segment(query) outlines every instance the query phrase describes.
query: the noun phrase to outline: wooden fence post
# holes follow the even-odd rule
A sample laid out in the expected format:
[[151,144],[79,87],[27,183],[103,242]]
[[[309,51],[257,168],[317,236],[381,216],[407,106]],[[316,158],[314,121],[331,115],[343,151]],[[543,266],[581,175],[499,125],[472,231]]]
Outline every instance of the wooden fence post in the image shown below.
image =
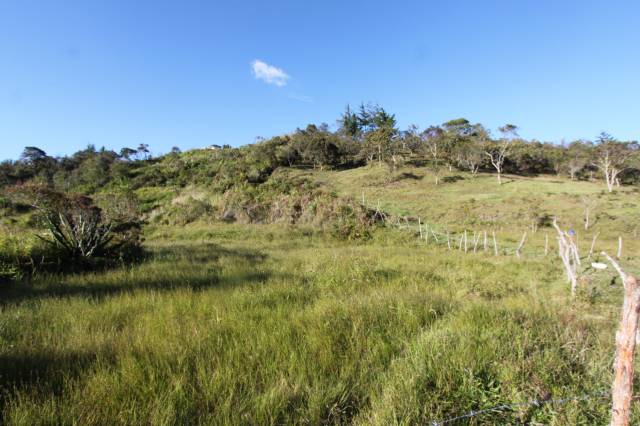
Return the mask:
[[545,247],[544,252],[545,258],[548,254],[549,243],[548,238],[548,233],[545,233]]
[[593,252],[597,238],[599,234],[597,233],[596,233],[593,238],[590,248],[589,255],[588,254],[588,259],[590,259],[592,258]]
[[615,375],[612,390],[612,400],[613,398],[611,426],[628,426],[630,422],[630,413],[633,390],[634,362],[634,356],[640,306],[640,287],[635,277],[629,275],[625,281],[625,293],[622,311],[622,316],[618,332],[616,334],[616,358],[614,368]]
[[465,228],[464,235],[464,252],[467,253],[467,231]]
[[476,237],[476,233],[474,230],[474,243],[473,252],[476,253],[477,251],[477,247],[481,237],[481,233],[480,235],[479,231]]
[[525,242],[527,232],[525,231],[520,242],[518,247],[516,250],[516,255],[519,259],[520,257],[520,252]]
[[497,256],[498,256],[498,249],[495,232],[494,230],[492,233],[494,248],[494,255]]
[[640,287],[637,280],[634,276],[626,274],[612,258],[603,252],[603,254],[615,268],[623,280],[624,290],[624,299],[620,324],[616,336],[616,356],[614,364],[614,379],[612,387],[612,399],[611,426],[628,426],[630,423],[631,405],[633,392],[634,358],[638,325],[638,320],[640,312]]
[[618,241],[618,245],[617,258],[620,259],[622,255],[622,238],[623,237],[619,236]]

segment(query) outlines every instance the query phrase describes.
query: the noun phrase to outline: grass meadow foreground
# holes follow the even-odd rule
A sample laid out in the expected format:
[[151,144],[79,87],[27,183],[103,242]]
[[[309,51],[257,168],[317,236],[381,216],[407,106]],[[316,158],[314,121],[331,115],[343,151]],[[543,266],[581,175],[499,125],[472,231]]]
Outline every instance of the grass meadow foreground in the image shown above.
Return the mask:
[[[310,229],[273,225],[191,225],[184,227],[157,227],[146,230],[150,258],[138,266],[105,272],[35,278],[34,282],[3,289],[0,316],[0,371],[2,419],[5,424],[424,424],[498,404],[607,392],[610,386],[615,327],[621,295],[620,284],[610,285],[610,277],[597,278],[572,301],[558,262],[547,259],[523,259],[451,252],[425,246],[412,237],[393,230],[379,229],[370,241],[358,243],[336,241]],[[489,413],[458,422],[462,424],[606,424],[610,400],[596,397],[592,400],[524,407],[515,411]]]

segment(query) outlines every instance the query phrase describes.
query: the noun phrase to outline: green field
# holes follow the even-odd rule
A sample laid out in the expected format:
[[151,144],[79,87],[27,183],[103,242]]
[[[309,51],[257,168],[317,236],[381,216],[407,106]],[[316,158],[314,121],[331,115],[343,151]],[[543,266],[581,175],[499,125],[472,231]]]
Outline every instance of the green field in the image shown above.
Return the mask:
[[[498,404],[593,395],[589,400],[522,406],[518,409],[486,413],[454,424],[607,424],[610,401],[598,395],[611,387],[615,332],[622,294],[619,280],[612,281],[613,273],[587,271],[574,300],[553,249],[546,258],[541,252],[542,236],[553,232],[547,226],[530,235],[522,257],[454,251],[419,240],[416,229],[378,228],[369,240],[341,241],[310,225],[258,224],[228,224],[202,219],[185,226],[149,225],[145,231],[148,258],[138,265],[92,273],[37,276],[32,282],[4,286],[0,311],[0,372],[2,419],[7,424],[427,424]],[[514,243],[529,226],[527,211],[537,204],[541,213],[559,216],[562,223],[584,232],[583,254],[594,231],[602,235],[598,250],[615,251],[617,235],[625,235],[623,265],[637,272],[638,193],[634,188],[604,195],[601,184],[552,178],[509,177],[506,185],[498,186],[493,175],[461,175],[436,186],[424,169],[406,169],[392,174],[376,167],[341,171],[282,171],[290,174],[305,175],[337,194],[361,198],[393,215],[418,217],[438,228],[451,231],[497,229],[500,241]],[[580,194],[598,197],[597,220],[590,230],[582,231]],[[482,218],[500,213],[500,227]],[[640,410],[635,409],[634,422],[640,421]]]

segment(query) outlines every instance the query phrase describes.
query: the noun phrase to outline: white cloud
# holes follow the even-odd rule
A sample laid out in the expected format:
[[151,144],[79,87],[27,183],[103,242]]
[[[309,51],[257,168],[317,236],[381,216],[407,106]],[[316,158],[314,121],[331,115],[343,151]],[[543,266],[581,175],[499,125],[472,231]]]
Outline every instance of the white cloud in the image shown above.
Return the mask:
[[275,67],[264,62],[256,59],[251,64],[253,74],[256,79],[261,80],[269,84],[273,84],[279,87],[285,86],[290,78],[282,69]]

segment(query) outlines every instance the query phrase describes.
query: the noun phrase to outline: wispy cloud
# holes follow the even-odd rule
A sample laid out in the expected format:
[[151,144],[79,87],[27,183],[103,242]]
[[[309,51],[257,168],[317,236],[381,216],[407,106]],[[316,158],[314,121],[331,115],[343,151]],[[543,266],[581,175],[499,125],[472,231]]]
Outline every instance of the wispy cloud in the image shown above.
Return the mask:
[[281,69],[256,59],[251,64],[253,74],[256,79],[261,80],[269,84],[273,84],[279,87],[285,86],[290,78],[291,77]]
[[314,101],[312,97],[304,95],[300,95],[293,93],[288,96],[291,99],[307,103],[313,103],[313,101]]

